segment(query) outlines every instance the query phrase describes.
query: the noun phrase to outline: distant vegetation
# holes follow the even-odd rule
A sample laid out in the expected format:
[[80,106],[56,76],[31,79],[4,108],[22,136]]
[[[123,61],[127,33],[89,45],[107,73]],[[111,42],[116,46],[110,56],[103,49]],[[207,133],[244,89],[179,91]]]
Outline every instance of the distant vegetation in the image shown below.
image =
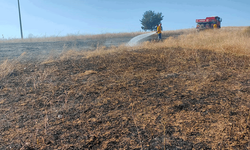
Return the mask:
[[163,17],[162,13],[155,13],[154,11],[150,10],[148,11],[147,11],[143,14],[143,18],[140,20],[142,25],[141,29],[142,28],[145,31],[149,30],[150,31],[156,30],[156,25],[160,24],[163,19],[164,15]]

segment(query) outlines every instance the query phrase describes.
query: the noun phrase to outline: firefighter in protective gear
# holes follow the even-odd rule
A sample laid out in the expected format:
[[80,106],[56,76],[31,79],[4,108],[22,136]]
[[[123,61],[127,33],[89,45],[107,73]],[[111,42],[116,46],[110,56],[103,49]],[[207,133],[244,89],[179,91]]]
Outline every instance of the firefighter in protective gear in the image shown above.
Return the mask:
[[214,24],[213,27],[215,29],[217,29],[217,24]]
[[161,40],[161,24],[157,25],[157,32],[155,33],[158,33],[158,39]]

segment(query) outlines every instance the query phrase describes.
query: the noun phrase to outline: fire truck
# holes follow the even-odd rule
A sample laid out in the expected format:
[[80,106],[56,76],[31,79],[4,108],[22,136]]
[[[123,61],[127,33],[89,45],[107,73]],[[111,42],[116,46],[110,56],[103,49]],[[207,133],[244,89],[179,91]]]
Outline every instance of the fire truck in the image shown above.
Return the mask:
[[217,28],[221,28],[221,26],[222,18],[221,18],[217,16],[212,16],[214,17],[206,17],[206,19],[196,19],[197,26],[196,27],[197,31],[203,30],[206,29],[210,29],[214,28],[214,24],[216,24]]

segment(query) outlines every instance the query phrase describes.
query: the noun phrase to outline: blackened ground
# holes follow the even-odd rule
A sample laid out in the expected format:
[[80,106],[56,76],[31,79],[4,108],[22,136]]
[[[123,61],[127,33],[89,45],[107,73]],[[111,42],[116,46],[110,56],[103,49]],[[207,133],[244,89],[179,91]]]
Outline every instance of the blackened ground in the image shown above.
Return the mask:
[[[42,61],[48,58],[49,57],[56,57],[63,52],[70,50],[84,50],[88,51],[90,50],[94,50],[98,47],[106,46],[107,47],[113,46],[117,46],[128,43],[133,37],[131,36],[126,36],[128,37],[123,37],[92,39],[79,40],[67,41],[62,41],[40,42],[35,42],[13,43],[1,43],[0,46],[0,63],[5,60],[8,59],[15,59],[19,57],[25,52],[25,61],[34,61],[32,60],[38,61]],[[157,34],[154,35],[140,41],[140,43],[146,41],[158,40],[157,39]],[[178,34],[173,35],[169,34],[164,34],[163,36],[163,40],[170,36],[178,36]]]
[[44,64],[24,64],[0,81],[0,149],[18,149],[26,147],[34,149],[135,149],[213,149],[245,149],[249,148],[250,121],[249,117],[250,79],[250,61],[249,57],[222,53],[217,53],[205,50],[195,50],[166,48],[155,50],[142,49],[135,51],[124,51],[107,55],[91,57],[92,58],[71,59]]

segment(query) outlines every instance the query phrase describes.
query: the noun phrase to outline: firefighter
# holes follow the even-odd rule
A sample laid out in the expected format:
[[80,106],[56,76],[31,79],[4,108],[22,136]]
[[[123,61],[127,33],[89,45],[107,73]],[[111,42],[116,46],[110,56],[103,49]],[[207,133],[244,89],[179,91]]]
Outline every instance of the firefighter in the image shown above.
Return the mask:
[[217,24],[214,24],[213,27],[215,29],[217,29]]
[[158,39],[161,40],[161,24],[157,25],[157,32],[155,33],[158,33]]

